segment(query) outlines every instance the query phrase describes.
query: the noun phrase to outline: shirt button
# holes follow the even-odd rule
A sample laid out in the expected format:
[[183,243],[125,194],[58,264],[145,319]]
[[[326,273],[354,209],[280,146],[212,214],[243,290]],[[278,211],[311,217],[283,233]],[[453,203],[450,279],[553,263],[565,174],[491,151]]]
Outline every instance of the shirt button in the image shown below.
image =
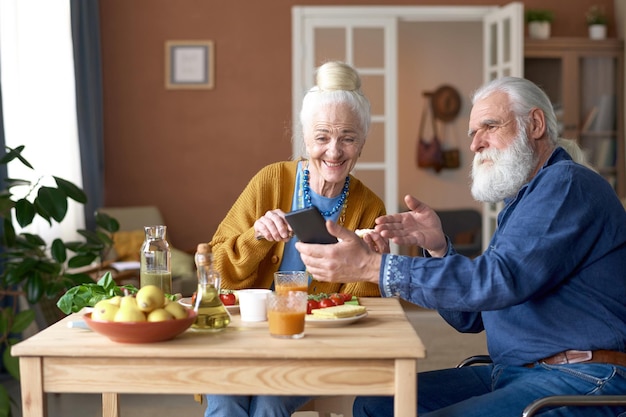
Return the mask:
[[272,255],[271,262],[274,264],[278,263],[279,259],[280,258],[276,255],[274,255],[273,257]]

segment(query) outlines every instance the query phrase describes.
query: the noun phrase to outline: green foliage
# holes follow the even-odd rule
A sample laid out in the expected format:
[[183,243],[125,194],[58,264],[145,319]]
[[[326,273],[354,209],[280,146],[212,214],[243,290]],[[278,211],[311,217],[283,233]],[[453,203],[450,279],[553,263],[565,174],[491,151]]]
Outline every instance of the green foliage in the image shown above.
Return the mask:
[[592,25],[597,24],[605,25],[608,23],[608,19],[603,7],[596,5],[590,7],[586,13],[586,20],[588,25]]
[[554,14],[551,10],[539,9],[528,9],[525,13],[525,19],[527,23],[535,21],[544,22],[542,21],[548,22],[552,22],[554,19]]
[[[0,346],[3,350],[2,357],[3,366],[14,378],[19,380],[18,360],[10,355],[11,346],[20,341],[19,336],[35,319],[34,310],[17,310],[19,296],[24,296],[30,305],[35,305],[44,299],[55,299],[74,286],[94,282],[91,276],[85,273],[75,273],[70,269],[88,266],[105,256],[112,246],[112,234],[119,229],[119,222],[104,214],[96,213],[97,231],[80,230],[76,231],[86,240],[66,242],[56,238],[49,247],[40,236],[25,232],[17,233],[14,223],[23,228],[31,224],[38,217],[44,219],[51,225],[55,222],[61,223],[67,214],[69,199],[81,204],[87,203],[87,196],[81,189],[69,181],[53,176],[56,186],[40,186],[43,176],[34,184],[27,180],[10,178],[5,181],[4,188],[0,189],[0,219],[2,227],[0,237],[0,301],[8,301],[8,307],[0,308]],[[6,146],[6,153],[0,160],[0,164],[19,162],[30,169],[34,169],[23,155],[24,145],[12,149]],[[0,417],[10,415],[10,406],[6,390],[2,389],[0,393]],[[12,191],[14,187],[28,187],[26,197],[16,198]]]
[[10,404],[11,402],[15,403],[12,400],[9,396],[8,392],[4,386],[0,385],[0,417],[11,417],[11,413]]
[[66,291],[57,302],[58,308],[66,314],[79,311],[85,307],[93,307],[99,301],[105,299],[109,299],[115,296],[125,296],[127,291],[129,295],[137,293],[138,289],[131,285],[121,286],[117,286],[112,277],[110,272],[106,272],[98,281],[97,283],[93,282],[87,283],[73,287]]

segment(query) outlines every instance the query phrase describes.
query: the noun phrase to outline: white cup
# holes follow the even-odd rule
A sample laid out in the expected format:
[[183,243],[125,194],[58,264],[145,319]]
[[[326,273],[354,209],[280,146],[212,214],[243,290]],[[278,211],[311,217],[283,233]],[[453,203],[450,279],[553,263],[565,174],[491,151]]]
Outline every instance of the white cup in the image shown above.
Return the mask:
[[266,297],[272,291],[268,289],[241,289],[243,290],[238,290],[239,304],[241,320],[248,322],[255,322],[266,321],[267,319]]

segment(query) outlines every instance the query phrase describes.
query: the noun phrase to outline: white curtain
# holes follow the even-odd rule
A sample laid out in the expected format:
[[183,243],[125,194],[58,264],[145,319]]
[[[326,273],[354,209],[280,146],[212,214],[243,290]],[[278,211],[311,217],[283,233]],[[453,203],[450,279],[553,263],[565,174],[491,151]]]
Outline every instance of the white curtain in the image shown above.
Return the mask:
[[[76,112],[74,68],[70,19],[70,0],[0,0],[0,75],[2,83],[5,137],[7,146],[13,148],[20,145],[25,145],[24,157],[34,166],[34,171],[13,162],[8,167],[8,177],[29,179],[35,183],[42,177],[41,185],[54,185],[53,175],[62,178],[82,187]],[[38,234],[49,242],[57,236],[65,240],[77,239],[76,229],[84,228],[84,214],[81,205],[70,200],[68,214],[60,226],[54,222],[52,228],[44,220],[28,228],[29,232]]]

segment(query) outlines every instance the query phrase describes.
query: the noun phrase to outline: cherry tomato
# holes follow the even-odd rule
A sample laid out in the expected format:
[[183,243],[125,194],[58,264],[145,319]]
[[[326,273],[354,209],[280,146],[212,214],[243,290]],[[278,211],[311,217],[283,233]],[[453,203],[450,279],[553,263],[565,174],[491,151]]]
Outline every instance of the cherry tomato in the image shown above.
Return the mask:
[[325,308],[334,306],[335,304],[332,299],[328,298],[324,298],[319,301],[319,304],[320,308]]
[[344,302],[347,302],[352,300],[352,294],[344,293],[340,293],[344,300]]
[[307,314],[311,314],[313,309],[318,309],[320,308],[320,304],[317,300],[311,299],[309,299],[307,303]]
[[342,295],[338,294],[333,294],[329,297],[331,301],[332,300],[335,305],[343,305],[344,303],[344,299]]
[[224,305],[230,306],[231,305],[235,305],[236,301],[236,297],[235,294],[231,293],[223,293],[219,295],[220,299]]

